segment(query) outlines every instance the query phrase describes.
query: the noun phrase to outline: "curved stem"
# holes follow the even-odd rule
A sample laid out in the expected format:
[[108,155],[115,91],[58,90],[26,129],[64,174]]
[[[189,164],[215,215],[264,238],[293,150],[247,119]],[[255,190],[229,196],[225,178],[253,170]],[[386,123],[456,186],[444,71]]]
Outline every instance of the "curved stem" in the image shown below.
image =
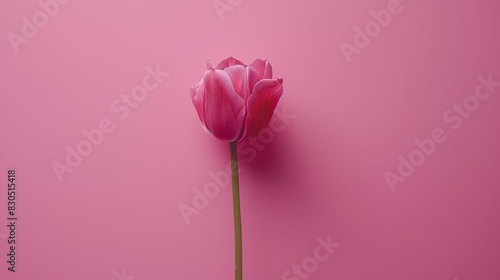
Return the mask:
[[234,220],[235,242],[235,280],[242,280],[242,241],[241,218],[239,186],[238,162],[237,155],[237,146],[236,142],[231,142],[230,145],[232,180],[233,204]]

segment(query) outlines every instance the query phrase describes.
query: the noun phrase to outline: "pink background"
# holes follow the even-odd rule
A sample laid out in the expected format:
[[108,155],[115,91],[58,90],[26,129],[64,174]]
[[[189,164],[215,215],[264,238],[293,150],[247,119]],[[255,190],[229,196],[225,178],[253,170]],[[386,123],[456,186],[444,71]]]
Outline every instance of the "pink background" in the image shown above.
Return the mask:
[[[248,63],[255,58],[267,58],[273,65],[275,74],[284,78],[285,91],[279,107],[296,116],[250,163],[240,154],[245,279],[281,279],[284,272],[313,254],[319,236],[342,245],[308,277],[313,280],[412,279],[500,279],[500,184],[500,126],[500,86],[455,131],[442,114],[474,93],[480,75],[500,81],[499,1],[401,1],[402,11],[348,63],[339,46],[342,41],[354,45],[355,26],[363,28],[373,18],[369,11],[387,8],[388,0],[338,1],[244,1],[219,17],[210,0],[169,1],[151,0],[75,0],[60,6],[59,12],[15,53],[8,37],[9,31],[20,35],[24,16],[30,20],[40,8],[37,0],[0,1],[0,181],[0,280],[62,279],[116,279],[122,268],[137,280],[172,279],[233,279],[233,230],[231,190],[226,187],[187,225],[178,208],[181,203],[192,205],[193,191],[212,181],[209,173],[224,170],[229,158],[228,147],[203,131],[189,96],[189,88],[201,79],[208,56],[216,62],[231,54]],[[80,131],[95,129],[103,118],[111,119],[116,128],[60,183],[51,166],[54,161],[64,163],[67,145],[74,147],[85,138]],[[397,173],[399,154],[406,158],[416,147],[413,140],[429,138],[435,128],[443,128],[448,138],[393,192],[383,176],[386,171]],[[158,66],[170,75],[123,121],[109,108],[113,101],[143,82],[147,66]],[[6,176],[9,167],[16,167],[18,184],[17,273],[7,272]]]

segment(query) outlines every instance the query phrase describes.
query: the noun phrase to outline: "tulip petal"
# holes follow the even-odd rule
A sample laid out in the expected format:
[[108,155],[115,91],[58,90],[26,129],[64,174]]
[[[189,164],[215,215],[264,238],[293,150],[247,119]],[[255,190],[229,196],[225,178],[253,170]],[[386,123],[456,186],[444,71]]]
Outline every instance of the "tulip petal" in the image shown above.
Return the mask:
[[250,67],[254,69],[258,72],[260,79],[271,79],[272,77],[272,68],[270,64],[267,60],[257,59],[248,67]]
[[269,124],[277,104],[283,92],[283,78],[278,78],[277,80],[267,79],[261,80],[256,84],[252,93],[247,101],[247,111],[245,129],[242,139],[246,138],[248,136],[257,136],[261,129],[265,128]]
[[216,67],[216,69],[221,69],[221,70],[226,68],[230,66],[237,65],[241,65],[245,67],[246,67],[246,64],[245,64],[239,60],[233,57],[228,57],[220,62]]
[[207,132],[208,130],[206,126],[204,99],[204,84],[202,79],[196,86],[191,88],[191,96],[193,104],[194,105],[199,117],[203,127]]
[[205,115],[206,125],[208,129],[216,137],[221,140],[231,142],[236,140],[242,131],[245,115],[245,106],[244,101],[236,92],[227,73],[221,70],[213,69],[206,72],[204,79],[205,99]]
[[245,78],[245,73],[246,71],[244,66],[238,65],[234,65],[226,68],[224,70],[228,75],[229,76],[235,90],[241,98],[244,98],[243,91],[243,86]]
[[251,67],[247,67],[246,69],[244,82],[243,85],[243,97],[245,101],[248,100],[253,91],[255,86],[261,79],[257,71]]
[[247,67],[246,68],[240,65],[234,65],[223,69],[229,76],[236,92],[246,101],[251,94],[256,83],[260,80],[259,75],[253,68]]
[[207,63],[207,70],[211,70],[213,68],[212,63],[212,59],[210,58],[208,58]]

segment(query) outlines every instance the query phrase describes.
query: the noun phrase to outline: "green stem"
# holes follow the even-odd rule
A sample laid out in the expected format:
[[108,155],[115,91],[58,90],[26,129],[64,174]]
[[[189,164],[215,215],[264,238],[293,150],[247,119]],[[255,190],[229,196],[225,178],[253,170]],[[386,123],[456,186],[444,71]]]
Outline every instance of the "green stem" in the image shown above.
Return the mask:
[[237,153],[237,142],[231,142],[230,144],[232,179],[233,203],[234,220],[235,242],[235,280],[242,280],[242,241],[241,218],[239,186],[238,164]]

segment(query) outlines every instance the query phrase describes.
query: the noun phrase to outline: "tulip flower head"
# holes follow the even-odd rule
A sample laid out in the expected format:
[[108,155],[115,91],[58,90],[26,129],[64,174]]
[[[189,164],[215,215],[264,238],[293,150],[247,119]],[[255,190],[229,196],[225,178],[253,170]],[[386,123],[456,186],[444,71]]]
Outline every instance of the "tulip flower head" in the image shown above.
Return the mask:
[[267,60],[257,59],[248,66],[232,56],[221,61],[214,69],[209,58],[207,65],[207,70],[198,84],[191,88],[191,97],[203,127],[208,132],[223,141],[232,142],[240,141],[251,136],[257,136],[260,130],[266,127],[269,123],[279,100],[283,92],[283,78],[272,79],[272,66]]

